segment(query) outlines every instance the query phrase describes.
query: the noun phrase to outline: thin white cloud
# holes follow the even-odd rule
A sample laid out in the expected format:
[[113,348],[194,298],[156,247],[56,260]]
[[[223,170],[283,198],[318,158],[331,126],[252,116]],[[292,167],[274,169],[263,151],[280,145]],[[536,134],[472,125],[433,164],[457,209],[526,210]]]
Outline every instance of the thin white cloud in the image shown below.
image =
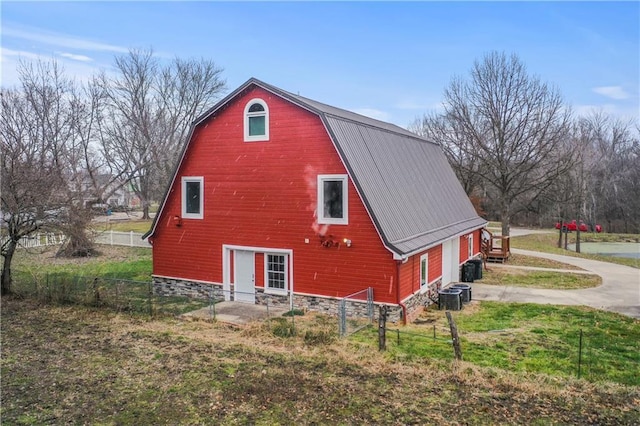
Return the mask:
[[383,121],[389,121],[390,115],[386,112],[377,109],[371,108],[358,108],[354,109],[351,109],[351,111],[368,117]]
[[631,96],[623,90],[622,86],[603,86],[601,87],[596,87],[591,90],[596,93],[615,100],[622,100],[627,99]]
[[63,53],[59,53],[60,56],[66,58],[77,61],[85,62],[89,62],[93,61],[93,59],[89,57],[84,55],[80,55],[64,52]]
[[0,54],[4,57],[12,57],[29,59],[36,60],[41,59],[44,57],[38,54],[26,51],[9,49],[4,47],[0,47]]
[[109,65],[93,62],[81,61],[64,56],[60,54],[56,56],[52,54],[49,56],[22,50],[15,50],[2,47],[0,50],[0,85],[3,87],[10,87],[20,84],[19,67],[20,60],[33,61],[39,61],[48,62],[54,60],[60,64],[65,74],[79,81],[86,81],[102,69],[108,73],[112,72]]
[[125,53],[129,50],[125,47],[104,43],[94,41],[74,36],[51,32],[36,28],[22,29],[5,24],[3,27],[3,38],[15,38],[59,47],[67,49],[75,49],[87,51],[104,51],[121,53]]

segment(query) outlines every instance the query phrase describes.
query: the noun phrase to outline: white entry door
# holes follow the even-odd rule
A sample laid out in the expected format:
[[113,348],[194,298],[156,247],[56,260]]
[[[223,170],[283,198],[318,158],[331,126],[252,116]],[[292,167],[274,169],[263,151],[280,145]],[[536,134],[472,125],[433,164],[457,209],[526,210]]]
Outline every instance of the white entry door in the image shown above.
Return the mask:
[[445,286],[453,282],[459,281],[459,238],[455,238],[450,240],[445,241],[442,246],[442,285]]
[[450,266],[451,270],[452,282],[460,282],[460,265],[459,267],[460,261],[460,239],[461,238],[457,237],[451,240],[451,262]]
[[243,302],[255,303],[255,253],[250,251],[235,250],[234,267],[234,300]]
[[452,270],[451,265],[452,261],[451,250],[452,243],[451,240],[446,240],[442,245],[442,287],[446,286],[452,282]]

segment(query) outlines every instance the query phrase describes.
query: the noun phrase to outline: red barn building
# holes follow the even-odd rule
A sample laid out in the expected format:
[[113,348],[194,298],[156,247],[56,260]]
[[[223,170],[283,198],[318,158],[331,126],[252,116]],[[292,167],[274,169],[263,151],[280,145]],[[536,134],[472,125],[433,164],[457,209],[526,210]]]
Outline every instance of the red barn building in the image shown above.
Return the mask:
[[253,303],[283,303],[335,313],[338,299],[371,286],[375,303],[390,305],[392,318],[410,321],[437,295],[437,289],[459,280],[460,264],[480,253],[480,231],[487,223],[477,215],[439,146],[400,127],[326,105],[282,90],[252,78],[195,121],[171,183],[148,236],[153,246],[153,277],[155,291],[160,294],[181,294],[207,297],[212,293],[222,298]]

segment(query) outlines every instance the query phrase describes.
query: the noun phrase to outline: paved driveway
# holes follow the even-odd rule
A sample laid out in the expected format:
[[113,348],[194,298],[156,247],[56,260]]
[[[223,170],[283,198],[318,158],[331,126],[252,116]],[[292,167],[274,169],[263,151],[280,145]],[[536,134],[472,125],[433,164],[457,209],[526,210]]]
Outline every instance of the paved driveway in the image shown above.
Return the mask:
[[640,319],[640,270],[626,266],[605,262],[560,255],[516,249],[511,249],[512,253],[549,259],[577,266],[602,277],[603,284],[595,288],[572,290],[558,290],[486,285],[479,282],[473,284],[473,298],[477,300],[484,300],[514,302],[528,302],[546,304],[571,305],[584,305],[596,308],[619,313]]

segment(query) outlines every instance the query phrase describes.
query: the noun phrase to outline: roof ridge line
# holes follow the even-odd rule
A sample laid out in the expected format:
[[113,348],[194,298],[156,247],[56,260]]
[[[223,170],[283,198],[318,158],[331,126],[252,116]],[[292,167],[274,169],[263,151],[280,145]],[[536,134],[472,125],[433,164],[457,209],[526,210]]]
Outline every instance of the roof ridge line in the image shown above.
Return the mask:
[[[406,129],[402,129],[410,134],[402,133],[402,132],[389,129],[382,127],[377,126],[345,117],[330,113],[320,111],[321,114],[328,116],[332,118],[353,123],[374,129],[383,131],[388,133],[400,135],[404,137],[411,138],[416,140],[420,142],[424,142],[439,146],[441,146],[438,143],[422,137]],[[386,122],[369,117],[363,116],[370,119],[378,121],[385,124],[391,124],[395,126],[395,124]],[[354,113],[360,115],[362,114]]]

